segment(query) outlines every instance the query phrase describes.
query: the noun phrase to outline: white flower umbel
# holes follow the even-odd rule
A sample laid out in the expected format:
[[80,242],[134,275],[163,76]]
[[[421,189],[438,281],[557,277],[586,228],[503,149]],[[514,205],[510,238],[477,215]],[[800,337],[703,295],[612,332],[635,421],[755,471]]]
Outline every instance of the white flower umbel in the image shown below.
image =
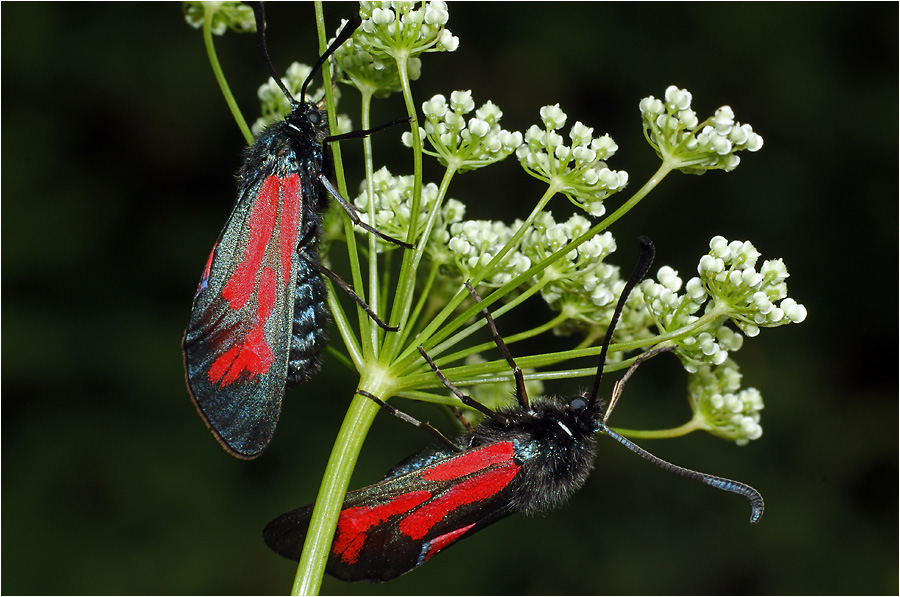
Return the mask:
[[664,100],[649,96],[641,100],[640,107],[645,137],[660,157],[671,169],[693,174],[701,174],[708,170],[719,169],[731,171],[741,162],[736,153],[744,150],[754,152],[763,146],[763,138],[753,131],[751,125],[735,122],[733,110],[728,106],[721,106],[713,116],[701,122],[691,107],[691,93],[672,85],[666,89]]
[[[483,269],[507,244],[522,224],[519,220],[511,227],[500,221],[467,220],[451,224],[450,229],[450,237],[447,244],[456,266],[464,279],[472,278],[476,272],[480,273]],[[490,275],[480,283],[495,287],[502,286],[531,267],[530,259],[513,247],[491,271]]]
[[[523,140],[522,134],[501,129],[499,122],[503,112],[489,100],[476,111],[474,117],[466,117],[476,107],[469,91],[455,91],[451,94],[449,105],[444,95],[438,94],[422,104],[422,109],[425,117],[424,128],[420,127],[420,137],[426,137],[434,151],[423,150],[423,153],[433,156],[450,169],[460,173],[486,166],[504,159],[516,150]],[[405,132],[402,138],[404,144],[411,148],[413,142],[411,133]]]
[[444,27],[450,18],[446,4],[440,0],[434,0],[430,2],[360,2],[360,16],[364,19],[355,36],[360,44],[367,47],[372,56],[377,59],[386,56],[399,60],[406,60],[417,56],[423,52],[444,51],[455,51],[460,41]]
[[710,252],[701,258],[698,267],[699,276],[689,279],[681,295],[682,280],[672,268],[666,266],[659,270],[656,281],[649,279],[640,284],[645,300],[662,334],[675,334],[676,351],[687,371],[696,372],[701,365],[719,365],[742,346],[743,336],[724,325],[729,319],[748,337],[757,336],[761,327],[775,327],[791,323],[801,323],[806,317],[806,308],[787,296],[787,270],[781,260],[765,261],[758,272],[755,267],[760,254],[749,241],[728,241],[719,235],[710,240]]
[[[414,186],[413,176],[393,176],[385,166],[373,174],[372,181],[374,189],[374,219],[369,213],[369,204],[365,180],[360,184],[360,193],[354,201],[361,219],[366,223],[383,233],[396,238],[405,238],[413,220],[411,210]],[[415,220],[417,224],[416,238],[423,233],[430,214],[438,199],[438,187],[433,183],[429,183],[422,188],[420,209],[422,213]],[[378,252],[391,251],[400,247],[375,236],[376,248]],[[454,209],[461,204],[451,199],[447,201]],[[369,232],[357,227],[357,233],[367,237]]]
[[239,33],[256,32],[256,25],[252,7],[239,2],[228,1],[226,2],[183,2],[183,9],[186,22],[194,28],[201,28],[206,20],[209,19],[212,34],[221,36],[229,29]]
[[551,106],[544,106],[540,111],[543,127],[534,124],[525,134],[525,143],[518,148],[517,156],[526,172],[550,185],[552,191],[563,193],[577,206],[594,216],[601,216],[605,213],[604,200],[627,185],[628,177],[626,171],[609,170],[605,160],[614,155],[618,147],[608,135],[593,138],[593,129],[577,121],[572,127],[569,134],[571,145],[566,145],[563,135],[558,132],[566,123],[567,117],[558,104]]
[[760,422],[760,412],[764,406],[760,392],[754,388],[740,390],[742,376],[736,363],[730,359],[715,367],[704,366],[690,376],[688,385],[689,397],[694,416],[691,424],[716,436],[735,441],[739,445],[746,445],[750,441],[760,438],[763,432]]
[[[396,60],[384,55],[375,56],[362,45],[359,39],[354,35],[337,49],[334,56],[340,72],[340,81],[348,84],[356,88],[365,96],[383,98],[394,92],[402,91],[402,83]],[[417,80],[421,74],[421,59],[417,57],[409,57],[406,64],[406,73],[409,80]],[[341,28],[347,22],[342,20]]]

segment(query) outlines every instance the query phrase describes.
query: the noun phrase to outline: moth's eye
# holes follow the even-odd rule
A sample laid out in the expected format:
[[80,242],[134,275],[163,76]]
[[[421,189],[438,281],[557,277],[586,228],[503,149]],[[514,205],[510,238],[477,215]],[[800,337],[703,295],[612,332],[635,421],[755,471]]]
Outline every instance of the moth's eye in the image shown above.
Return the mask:
[[313,125],[317,125],[321,122],[322,118],[320,113],[316,111],[311,111],[308,115],[308,121]]
[[584,398],[580,397],[576,397],[569,401],[569,408],[573,410],[584,410],[587,406],[587,402]]

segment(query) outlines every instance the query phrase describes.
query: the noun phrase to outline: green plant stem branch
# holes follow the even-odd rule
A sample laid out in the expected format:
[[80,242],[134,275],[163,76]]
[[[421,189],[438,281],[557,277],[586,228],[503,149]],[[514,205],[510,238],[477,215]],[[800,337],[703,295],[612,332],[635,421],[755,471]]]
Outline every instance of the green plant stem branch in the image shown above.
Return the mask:
[[253,135],[243,116],[231,91],[218,60],[213,41],[211,26],[214,14],[218,9],[218,5],[204,4],[204,16],[202,34],[207,54],[215,77],[226,102],[247,144],[251,145],[254,141]]
[[349,481],[367,433],[379,409],[378,405],[364,396],[355,395],[347,412],[330,456],[315,505],[292,589],[292,595],[315,595],[319,591],[343,500],[349,485]]
[[404,334],[400,340],[400,344],[403,345],[408,341],[408,338],[414,329],[425,306],[428,302],[430,292],[439,271],[441,263],[432,260],[428,274],[422,287],[419,299],[414,307],[411,315],[407,320],[407,324],[405,328],[400,330],[397,334]]
[[[437,314],[420,334],[421,344],[427,347],[433,346],[456,331],[471,317],[483,308],[487,307],[514,288],[508,284],[502,288],[509,288],[501,295],[497,295],[497,290],[490,295],[490,300],[471,306],[447,325],[442,325],[469,293],[463,286],[448,302],[444,308]],[[471,278],[470,283],[475,286],[488,275],[505,255],[517,244],[536,218],[556,192],[555,187],[551,186],[543,195],[530,215],[513,236],[480,272]],[[399,358],[401,368],[405,369],[419,357],[415,346],[408,345]],[[537,268],[532,267],[529,276],[520,275],[515,279],[520,280],[519,285],[537,272]]]
[[[397,66],[405,107],[410,120],[410,130],[412,138],[413,156],[413,173],[414,179],[411,209],[412,218],[406,241],[412,244],[415,243],[418,229],[418,215],[421,209],[422,177],[422,143],[409,78],[407,54],[398,52],[394,56]],[[410,251],[405,251],[395,296],[391,311],[390,324],[404,327],[412,304],[412,298],[415,287],[416,274],[414,265],[414,254],[424,249],[420,247]],[[397,334],[391,334],[385,337],[384,351],[392,360],[401,345]]]
[[[369,294],[368,303],[370,308],[381,317],[379,293],[374,290],[380,287],[378,276],[378,254],[376,250],[376,237],[372,234],[368,234],[368,248],[369,288],[374,289]],[[366,188],[369,205],[367,213],[374,214],[374,163],[371,136],[365,136],[363,140]],[[368,325],[368,334],[361,333],[365,352],[377,358],[379,342],[379,329],[377,325]],[[361,126],[363,130],[371,129],[371,107],[372,93],[361,89]]]
[[617,428],[612,429],[626,437],[637,439],[667,439],[684,436],[694,431],[700,430],[701,426],[696,423],[694,419],[684,424],[674,428],[659,430],[637,430]]
[[[568,316],[560,312],[557,316],[541,325],[531,329],[509,336],[504,336],[504,343],[508,346],[520,341],[533,337],[550,330],[567,320]],[[490,341],[455,352],[439,359],[435,359],[435,363],[440,366],[445,363],[452,363],[463,359],[471,355],[483,352],[497,346],[494,341]]]
[[[435,346],[429,350],[429,355],[435,357],[480,329],[487,326],[487,320],[483,318],[479,318],[472,323],[440,344]],[[517,306],[541,290],[550,280],[547,276],[542,276],[541,280],[537,283],[529,287],[521,294],[515,297],[513,300],[492,312],[492,318],[496,321],[504,314]],[[436,362],[447,362],[447,359],[436,359]]]
[[[341,505],[354,467],[366,434],[378,409],[377,405],[364,397],[355,395],[334,444],[320,487],[292,589],[294,595],[316,595],[320,588]],[[362,354],[354,350],[355,338],[330,282],[326,281],[328,289],[328,300],[332,314],[357,368],[362,368]],[[361,277],[352,223],[344,216],[345,231],[353,276],[354,285],[360,289]],[[332,147],[334,167],[339,191],[346,197],[346,188],[339,145],[335,143]],[[318,0],[315,4],[316,23],[319,40],[320,52],[324,52],[327,44],[322,3]],[[323,68],[322,72],[324,81],[328,114],[336,115],[329,68]],[[330,122],[332,135],[336,133],[336,117],[331,117]]]

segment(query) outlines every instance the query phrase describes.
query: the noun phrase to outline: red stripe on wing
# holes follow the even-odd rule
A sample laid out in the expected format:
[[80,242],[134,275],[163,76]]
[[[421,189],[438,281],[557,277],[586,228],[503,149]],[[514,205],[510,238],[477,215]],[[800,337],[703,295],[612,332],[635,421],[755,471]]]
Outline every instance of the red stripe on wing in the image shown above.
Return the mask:
[[477,523],[472,523],[468,525],[441,535],[429,541],[425,542],[424,546],[426,550],[422,557],[423,562],[429,559],[454,542],[472,528]]
[[495,465],[502,464],[510,461],[513,455],[513,444],[509,442],[492,444],[464,453],[445,462],[432,467],[422,472],[421,476],[424,480],[433,481],[451,481]]
[[509,459],[505,464],[497,468],[477,474],[452,486],[452,488],[438,498],[433,499],[405,517],[399,524],[399,530],[413,540],[423,539],[432,528],[459,507],[487,499],[502,491],[514,478],[521,467],[513,461]]
[[282,281],[286,289],[290,288],[295,282],[290,275],[292,258],[297,249],[299,238],[299,227],[301,211],[301,182],[298,174],[294,173],[288,176],[284,181],[281,224],[280,246]]
[[275,229],[280,192],[283,180],[275,176],[269,176],[263,182],[248,218],[248,237],[243,260],[239,262],[222,291],[222,297],[228,301],[231,309],[238,310],[243,307],[256,291],[267,248]]
[[432,497],[432,493],[428,491],[416,491],[397,496],[381,506],[368,506],[348,508],[341,512],[334,540],[332,546],[332,553],[348,564],[352,564],[357,561],[368,537],[369,530],[373,527],[382,523],[393,516],[404,514]]
[[265,323],[272,312],[275,300],[275,272],[267,266],[261,274],[257,296],[257,321],[240,342],[216,358],[209,368],[208,377],[210,381],[224,386],[234,382],[245,372],[252,378],[269,370],[274,360],[274,354],[265,333]]

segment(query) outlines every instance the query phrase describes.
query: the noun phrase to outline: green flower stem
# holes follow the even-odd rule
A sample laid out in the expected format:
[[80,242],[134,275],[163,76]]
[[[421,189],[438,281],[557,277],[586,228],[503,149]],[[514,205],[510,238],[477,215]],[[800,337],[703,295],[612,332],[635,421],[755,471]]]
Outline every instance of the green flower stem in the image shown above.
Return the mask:
[[231,91],[218,60],[214,46],[211,25],[213,18],[219,6],[211,3],[204,3],[204,17],[202,31],[204,43],[211,67],[226,102],[248,145],[254,143],[254,137],[243,116]]
[[441,266],[441,262],[432,261],[429,271],[424,284],[421,290],[420,296],[408,320],[405,328],[397,332],[403,336],[400,340],[400,345],[406,344],[416,321],[418,321],[422,311],[428,302],[430,292],[439,270]]
[[[334,444],[320,487],[292,589],[294,595],[316,595],[320,588],[328,555],[333,539],[341,506],[356,462],[367,432],[379,409],[375,403],[364,397],[355,395]],[[329,305],[335,322],[358,369],[362,367],[363,356],[356,345],[356,339],[331,284],[327,281]],[[361,277],[352,223],[345,216],[344,221],[354,285],[361,289]],[[338,189],[346,197],[346,191],[339,145],[333,143],[332,148]],[[321,53],[325,49],[327,41],[321,0],[315,3],[316,21]],[[336,115],[329,68],[323,68],[322,72],[325,86],[327,110],[330,115]],[[331,133],[336,133],[336,118],[330,118]]]
[[[495,383],[512,379],[512,373],[507,362],[503,359],[488,362],[442,369],[445,375],[460,385],[471,385],[479,383]],[[572,359],[599,355],[600,347],[576,351],[571,350],[520,357],[516,357],[517,364],[522,368],[536,368],[549,366]],[[441,384],[429,369],[421,373],[410,374],[398,379],[394,390],[398,395],[417,389],[438,388]],[[553,380],[592,376],[596,374],[596,365],[591,367],[525,374],[526,380]],[[603,372],[611,372],[624,369],[630,366],[640,355],[614,363],[607,363]],[[619,351],[616,345],[611,345],[609,349],[610,353]]]
[[379,409],[378,405],[366,397],[355,395],[337,437],[320,487],[292,589],[292,595],[314,595],[318,593],[324,573],[328,555],[333,540],[341,506],[348,487],[350,478],[367,433]]
[[[381,316],[382,312],[379,308],[381,297],[374,289],[384,286],[379,284],[378,271],[378,255],[375,235],[368,234],[369,288],[374,290],[369,293],[368,304],[373,311]],[[374,161],[372,149],[372,140],[370,136],[365,136],[363,140],[366,188],[369,205],[367,213],[374,214]],[[362,340],[367,352],[377,359],[379,344],[379,327],[375,325],[368,325],[368,334],[362,334]],[[360,90],[362,98],[361,105],[361,126],[363,130],[371,128],[371,106],[372,94],[364,90]],[[365,299],[365,294],[361,293],[362,287],[356,286],[357,294]],[[366,319],[369,315],[360,310],[361,317]],[[354,234],[351,230],[346,234]]]
[[636,430],[617,428],[611,428],[615,431],[626,437],[634,439],[667,439],[684,436],[694,431],[701,430],[701,426],[693,419],[684,424],[670,429],[658,430]]
[[[407,242],[415,244],[418,227],[415,219],[420,212],[422,187],[422,165],[421,140],[416,111],[411,89],[407,65],[408,53],[396,51],[393,56],[396,62],[405,106],[410,120],[410,130],[413,142],[413,173],[414,179],[412,203],[410,212],[414,217],[407,235]],[[391,310],[390,324],[404,327],[410,311],[416,278],[413,253],[424,249],[421,247],[412,251],[405,251],[394,301]],[[385,339],[384,348],[386,354],[393,357],[399,347],[397,334],[388,334]]]
[[[424,230],[420,238],[422,239],[419,246],[415,247],[410,270],[415,273],[426,251],[426,245],[439,214],[450,184],[456,172],[455,168],[448,167],[442,179],[435,202]],[[417,328],[417,320],[421,307],[427,299],[433,277],[437,272],[438,264],[434,264],[430,282],[421,292],[417,307],[412,313],[401,320],[401,330],[397,333],[393,347],[397,349],[406,344],[412,329]],[[417,221],[413,226],[418,227]]]
[[[564,322],[568,319],[568,315],[559,312],[556,317],[537,327],[509,336],[503,336],[504,343],[508,346],[520,341],[539,335],[550,330]],[[459,361],[471,355],[483,352],[496,346],[495,341],[489,341],[448,355],[439,359],[435,359],[436,364],[449,363]]]
[[[430,356],[435,357],[458,343],[478,330],[487,326],[487,320],[483,318],[477,318],[474,322],[453,336],[429,350]],[[492,318],[496,321],[504,314],[536,294],[552,280],[547,276],[542,276],[541,280],[492,313]],[[471,347],[457,353],[440,358],[435,358],[436,364],[454,362],[464,357],[490,348],[496,344],[492,342],[487,342],[475,347]],[[529,332],[523,332],[504,339],[508,345],[536,334]],[[565,321],[566,317],[556,317],[553,321]],[[421,363],[416,363],[413,368],[421,367]],[[535,329],[551,329],[541,326]]]
[[[490,301],[472,305],[450,323],[442,326],[444,322],[453,312],[460,303],[469,295],[467,290],[463,287],[450,299],[444,309],[437,315],[433,319],[419,335],[423,346],[432,347],[460,328],[464,323],[476,313],[487,307],[501,297],[511,291],[514,287],[508,284],[501,287],[508,289],[501,295],[497,295],[498,290],[490,295]],[[544,194],[528,218],[504,246],[479,273],[473,276],[470,281],[474,287],[489,274],[506,254],[517,244],[539,214],[557,191],[552,185]],[[397,359],[402,369],[409,367],[419,356],[415,346],[408,345]],[[536,267],[532,267],[528,272],[529,276],[521,275],[516,278],[518,285],[539,271]],[[566,253],[560,253],[557,258],[561,257]]]

